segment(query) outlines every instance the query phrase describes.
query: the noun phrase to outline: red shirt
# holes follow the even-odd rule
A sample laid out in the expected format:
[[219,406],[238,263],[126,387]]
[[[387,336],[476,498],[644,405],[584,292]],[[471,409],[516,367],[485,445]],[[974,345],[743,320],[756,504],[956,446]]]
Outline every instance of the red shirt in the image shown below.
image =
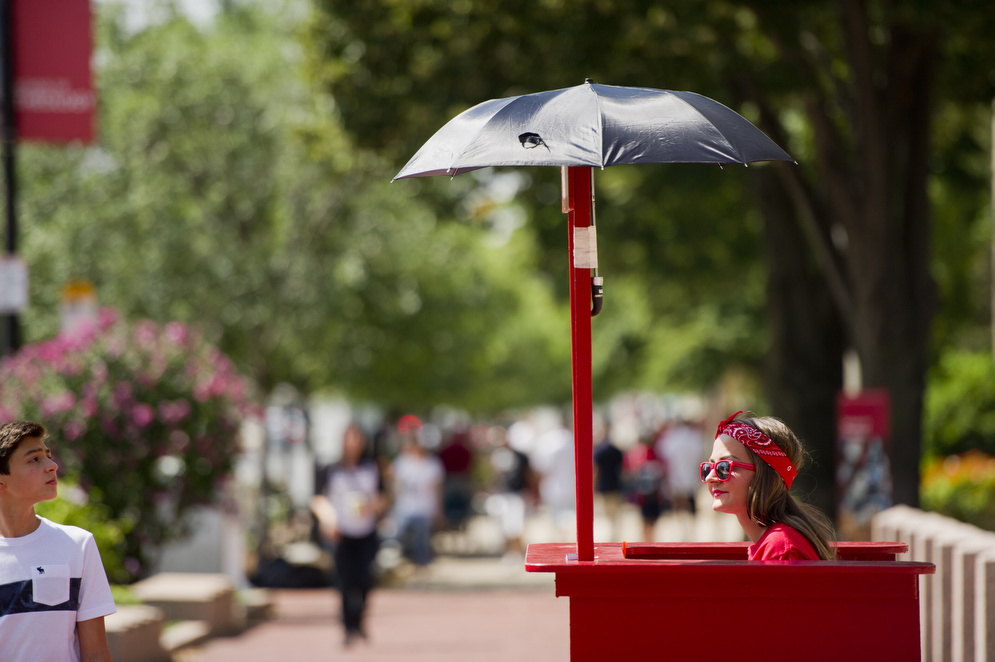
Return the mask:
[[758,541],[748,549],[748,560],[821,560],[814,547],[804,535],[795,529],[781,522],[777,522],[766,529],[764,533]]

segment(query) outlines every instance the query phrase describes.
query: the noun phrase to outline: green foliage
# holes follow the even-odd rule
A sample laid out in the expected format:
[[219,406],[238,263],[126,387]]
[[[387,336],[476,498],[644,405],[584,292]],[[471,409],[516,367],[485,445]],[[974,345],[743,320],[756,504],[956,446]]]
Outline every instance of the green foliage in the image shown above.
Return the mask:
[[990,353],[959,351],[952,350],[943,354],[932,371],[925,396],[924,419],[924,454],[928,457],[939,458],[975,450],[995,456],[995,364]]
[[393,159],[406,158],[448,118],[486,99],[578,85],[588,76],[603,84],[689,89],[712,95],[719,87],[703,47],[717,58],[722,51],[722,28],[730,22],[702,2],[672,2],[666,7],[640,0],[575,0],[571,2],[522,0],[495,2],[465,0],[455,3],[445,0],[380,0],[358,3],[317,0],[306,43],[316,78],[334,92],[345,125],[361,144],[382,150]]
[[[330,387],[358,399],[370,398],[386,406],[429,407],[439,403],[486,409],[569,398],[569,328],[547,282],[534,274],[537,257],[526,237],[497,243],[490,212],[458,225],[423,203],[418,187],[388,183],[393,170],[373,152],[357,147],[336,122],[337,101],[312,89],[305,77],[292,13],[274,7],[248,6],[219,14],[216,24],[198,28],[177,16],[134,32],[110,9],[102,10],[99,33],[100,145],[88,149],[27,146],[21,151],[23,252],[31,263],[31,308],[23,318],[28,339],[38,341],[57,332],[61,285],[74,277],[95,283],[100,300],[132,317],[199,323],[205,334],[264,390],[288,381],[304,392]],[[472,181],[447,186],[445,200]],[[548,374],[564,374],[562,382],[540,379]]]
[[995,502],[991,497],[995,489],[995,458],[975,450],[964,454],[933,459],[924,470],[921,491],[922,504],[924,508],[995,532]]
[[[701,53],[723,58],[719,47],[739,19],[723,9],[690,2],[673,3],[666,8],[634,0],[612,3],[587,0],[572,3],[515,1],[510,3],[424,1],[416,3],[387,0],[359,3],[342,3],[320,0],[307,32],[306,53],[314,77],[334,96],[343,125],[358,145],[368,146],[396,163],[395,172],[436,130],[457,113],[486,99],[580,84],[589,75],[600,83],[695,90],[732,104],[736,97]],[[697,166],[616,167],[595,173],[601,275],[606,278],[606,312],[593,321],[595,377],[603,398],[620,389],[709,387],[731,363],[757,367],[767,344],[760,218],[752,206],[748,169],[720,169]],[[514,169],[523,179],[516,197],[538,241],[541,256],[538,265],[562,302],[567,298],[565,218],[561,212],[559,172],[556,168]],[[440,186],[422,180],[398,182],[431,203],[438,199]],[[702,322],[723,318],[721,326]]]
[[[110,3],[99,4],[97,71],[101,142],[90,149],[25,146],[19,151],[21,248],[31,267],[31,309],[23,316],[27,339],[39,342],[57,332],[61,284],[81,276],[97,285],[101,301],[133,317],[201,323],[208,338],[266,390],[285,380],[305,391],[328,387],[390,406],[425,407],[443,402],[480,410],[569,398],[569,326],[566,315],[566,242],[557,169],[514,170],[521,181],[510,202],[492,190],[505,169],[460,178],[387,182],[419,145],[456,113],[484,99],[579,84],[587,75],[607,84],[696,90],[783,130],[783,144],[799,161],[820,212],[826,198],[816,164],[860,162],[852,89],[855,74],[847,60],[838,7],[822,3],[676,0],[664,6],[644,0],[525,1],[373,0],[366,2],[315,1],[302,28],[300,3],[228,3],[213,23],[196,27],[177,15],[136,31]],[[599,399],[626,388],[710,387],[731,365],[756,372],[769,348],[762,217],[754,208],[755,169],[656,166],[614,168],[596,174],[601,275],[606,277],[606,309],[593,323],[595,379]],[[933,195],[937,216],[933,270],[944,305],[935,344],[978,343],[983,315],[987,123],[991,40],[978,39],[995,5],[887,6],[872,1],[870,11],[875,39],[896,15],[903,29],[943,23],[949,46],[938,89]],[[828,141],[806,113],[820,106],[837,139]],[[500,221],[509,211],[517,215],[516,230],[504,232]],[[847,172],[838,182],[864,182],[860,173]]]
[[[80,527],[92,533],[101,555],[101,559],[107,576],[112,583],[126,582],[131,579],[126,569],[125,559],[126,549],[125,539],[130,531],[130,523],[125,520],[114,519],[108,507],[101,503],[99,496],[94,497],[64,478],[60,480],[59,495],[55,500],[35,504],[36,513],[54,522]],[[91,485],[90,494],[97,495],[96,488]]]
[[[334,96],[343,127],[356,141],[401,165],[434,131],[459,112],[486,99],[575,85],[590,75],[599,83],[695,90],[724,102],[757,123],[799,161],[796,169],[772,167],[777,195],[764,195],[764,220],[755,210],[750,175],[683,167],[619,168],[597,173],[600,265],[606,280],[606,309],[594,322],[595,383],[604,391],[636,385],[708,387],[732,365],[755,373],[767,358],[766,380],[775,405],[797,415],[805,438],[821,440],[827,453],[834,441],[811,408],[829,412],[839,385],[840,352],[848,346],[859,350],[868,385],[891,387],[896,401],[895,430],[919,436],[921,383],[924,371],[948,346],[982,348],[987,330],[989,117],[995,79],[991,74],[992,42],[981,35],[995,17],[993,3],[834,3],[775,0],[675,0],[664,5],[644,0],[512,0],[498,3],[481,0],[373,0],[357,3],[316,0],[304,47],[315,81]],[[556,172],[531,172],[518,196],[543,253],[540,263],[561,299],[565,298],[566,266]],[[899,485],[905,499],[914,493],[917,444],[907,445]],[[439,198],[440,185],[417,183],[426,200]]]
[[111,541],[117,556],[125,556],[124,569],[131,578],[144,575],[157,548],[186,534],[185,516],[193,506],[212,502],[222,481],[229,476],[238,453],[240,423],[250,404],[247,386],[230,361],[196,331],[176,322],[160,326],[148,321],[126,324],[105,308],[96,327],[25,347],[0,363],[0,419],[38,420],[49,428],[52,448],[64,474],[86,491],[92,508],[79,515],[95,514],[106,517],[124,538]]
[[112,582],[111,587],[112,598],[117,606],[128,605],[138,605],[143,604],[142,600],[137,596],[129,585],[113,584]]
[[933,167],[936,175],[930,185],[931,198],[934,202],[933,274],[939,293],[940,310],[933,330],[935,353],[938,359],[950,347],[968,350],[987,349],[991,344],[990,255],[992,224],[990,206],[991,148],[991,104],[955,102],[949,101],[938,110]]

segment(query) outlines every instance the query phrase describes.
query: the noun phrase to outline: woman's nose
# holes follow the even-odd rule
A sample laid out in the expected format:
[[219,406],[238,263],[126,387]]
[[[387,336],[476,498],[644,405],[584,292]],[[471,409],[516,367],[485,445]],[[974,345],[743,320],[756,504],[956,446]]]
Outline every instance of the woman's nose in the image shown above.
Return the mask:
[[719,482],[718,479],[715,468],[710,468],[706,476],[705,481],[707,483],[715,482]]

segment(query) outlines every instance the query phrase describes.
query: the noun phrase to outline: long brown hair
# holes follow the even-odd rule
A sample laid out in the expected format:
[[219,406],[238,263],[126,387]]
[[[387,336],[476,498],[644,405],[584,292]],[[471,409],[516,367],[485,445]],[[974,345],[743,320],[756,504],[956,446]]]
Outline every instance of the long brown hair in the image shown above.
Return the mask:
[[[752,461],[756,466],[756,472],[748,490],[747,499],[747,511],[752,520],[763,526],[768,526],[776,522],[782,522],[802,533],[813,546],[822,560],[836,560],[836,536],[831,520],[815,506],[795,499],[789,491],[780,475],[757,455],[746,447]],[[775,417],[752,417],[740,414],[735,420],[751,426],[762,432],[784,451],[797,469],[801,469],[807,457],[802,444],[788,426]]]

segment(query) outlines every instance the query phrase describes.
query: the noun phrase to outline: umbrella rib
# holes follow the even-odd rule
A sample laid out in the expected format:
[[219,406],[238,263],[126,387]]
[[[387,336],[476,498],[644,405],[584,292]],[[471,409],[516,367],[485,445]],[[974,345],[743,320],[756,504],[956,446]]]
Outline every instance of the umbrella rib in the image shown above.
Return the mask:
[[605,156],[604,133],[602,101],[601,97],[589,84],[588,89],[595,99],[596,121],[594,125],[598,134],[597,137],[597,142],[599,146],[599,151],[598,158],[601,169],[604,170],[605,166]]
[[[461,168],[456,165],[478,138],[486,129],[490,121],[496,116],[522,97],[505,97],[504,99],[507,103],[503,104],[499,109],[492,113],[488,119],[479,126],[470,139],[466,140],[460,152],[453,158],[450,166],[446,172],[452,172],[452,179],[459,173]],[[469,168],[472,170],[478,168]]]
[[[450,175],[451,179],[460,174],[461,168],[457,164],[477,138],[485,129],[488,123],[496,114],[515,101],[516,97],[505,97],[507,98],[492,100],[493,101],[507,101],[500,108],[489,116],[486,121],[482,122],[470,139],[464,140],[463,145],[459,153],[454,155],[446,169],[446,173]],[[463,113],[467,113],[489,102],[483,102],[483,104],[479,104],[468,109]],[[472,170],[478,168],[469,168]]]
[[[738,158],[740,163],[747,164],[747,161],[741,150],[737,148],[715,124],[696,107],[692,104],[688,102],[680,95],[671,93],[682,103],[688,107],[704,121],[707,125],[711,126],[722,139],[728,147],[731,152],[735,153]],[[720,160],[715,163],[721,167],[722,163]]]

